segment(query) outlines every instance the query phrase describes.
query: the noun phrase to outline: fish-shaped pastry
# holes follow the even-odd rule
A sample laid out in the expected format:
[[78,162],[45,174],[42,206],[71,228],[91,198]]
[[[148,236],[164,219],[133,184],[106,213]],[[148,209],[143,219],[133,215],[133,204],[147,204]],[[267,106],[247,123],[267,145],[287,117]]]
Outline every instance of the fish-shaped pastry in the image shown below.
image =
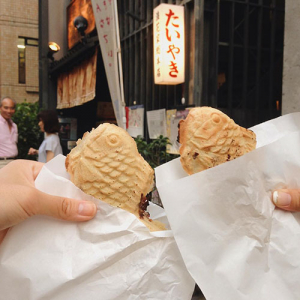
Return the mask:
[[152,220],[146,210],[148,203],[146,196],[153,188],[154,182],[154,171],[139,153],[134,139],[123,129],[113,124],[105,123],[90,131],[84,134],[83,138],[77,141],[77,146],[71,150],[66,159],[66,168],[71,177],[71,181],[84,192],[113,206],[121,208],[133,214],[143,222],[151,231],[164,230],[165,226],[160,222]]
[[209,107],[197,107],[191,109],[186,119],[179,122],[179,141],[181,145],[179,150],[180,154],[180,159],[183,169],[190,175],[232,160],[249,152],[256,148],[256,136],[254,132],[239,126],[225,114],[219,110]]

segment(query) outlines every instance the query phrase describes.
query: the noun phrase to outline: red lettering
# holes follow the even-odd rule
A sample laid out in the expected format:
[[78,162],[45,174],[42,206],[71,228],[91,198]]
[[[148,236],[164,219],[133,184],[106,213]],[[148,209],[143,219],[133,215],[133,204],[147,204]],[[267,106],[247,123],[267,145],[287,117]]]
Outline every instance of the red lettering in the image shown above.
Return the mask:
[[[171,33],[170,35],[169,30],[170,29],[166,28],[166,36],[167,40],[171,42],[172,38],[171,40]],[[176,36],[179,40],[180,36],[180,33],[179,32],[175,30],[174,32],[176,32]]]
[[159,32],[156,36],[156,42],[159,43],[160,43],[160,36]]
[[175,56],[174,52],[175,53],[177,54],[180,53],[180,48],[176,47],[173,45],[169,45],[169,51],[167,51],[167,53],[171,53],[173,57],[174,61],[176,59]]
[[166,24],[166,26],[168,26],[172,16],[175,15],[173,11],[170,9],[169,10],[169,14],[166,14],[166,15],[168,18]]
[[155,20],[158,21],[160,17],[159,15],[159,11],[156,12]]
[[[168,17],[166,24],[166,26],[168,26],[170,21],[172,20],[170,19],[175,19],[175,20],[179,18],[178,16],[173,16],[176,14],[170,9],[169,8],[169,12],[168,14],[164,14]],[[179,27],[179,25],[177,24],[172,23],[173,26],[175,27]]]
[[160,68],[158,68],[157,71],[157,77],[160,77],[161,75]]
[[170,29],[166,28],[166,37],[168,41],[171,41],[171,36],[169,34],[169,30]]
[[169,67],[170,65],[170,70],[169,75],[174,78],[176,78],[178,73],[177,64],[175,62],[171,61],[170,60],[170,64]]

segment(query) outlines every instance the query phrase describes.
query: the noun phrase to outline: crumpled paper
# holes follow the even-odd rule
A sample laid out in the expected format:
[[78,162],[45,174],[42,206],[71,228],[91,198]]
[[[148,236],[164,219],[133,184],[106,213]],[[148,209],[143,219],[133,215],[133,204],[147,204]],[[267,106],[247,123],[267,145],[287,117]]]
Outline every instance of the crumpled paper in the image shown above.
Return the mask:
[[[93,220],[82,223],[72,223],[43,216],[35,216],[12,228],[4,240],[0,248],[0,299],[7,300],[34,299],[71,300],[141,299],[185,299],[190,300],[194,289],[195,283],[187,271],[173,236],[170,230],[150,233],[147,227],[133,215],[121,209],[112,207],[103,202],[85,194],[70,182],[64,166],[65,157],[60,155],[45,165],[35,182],[37,188],[49,194],[95,201],[99,209],[96,216]],[[167,222],[163,209],[155,205],[151,205],[150,209],[151,217]]]
[[188,270],[203,292],[207,300],[284,300],[300,299],[300,213],[287,212],[276,208],[271,201],[271,196],[274,189],[281,188],[300,188],[300,113],[292,113],[261,124],[251,128],[257,135],[257,149],[237,159],[190,176],[183,171],[179,159],[174,160],[155,169],[158,190],[178,246]]

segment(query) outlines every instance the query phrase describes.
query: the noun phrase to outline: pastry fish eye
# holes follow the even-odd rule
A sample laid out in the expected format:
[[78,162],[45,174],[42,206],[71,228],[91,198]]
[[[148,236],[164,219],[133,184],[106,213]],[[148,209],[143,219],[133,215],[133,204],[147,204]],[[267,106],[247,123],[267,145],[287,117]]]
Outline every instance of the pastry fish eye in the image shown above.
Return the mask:
[[121,140],[120,139],[118,136],[119,135],[113,134],[111,134],[107,136],[106,139],[107,144],[113,147],[117,146],[119,145]]
[[221,119],[219,115],[215,113],[212,115],[212,120],[213,122],[218,124],[219,122],[220,124]]

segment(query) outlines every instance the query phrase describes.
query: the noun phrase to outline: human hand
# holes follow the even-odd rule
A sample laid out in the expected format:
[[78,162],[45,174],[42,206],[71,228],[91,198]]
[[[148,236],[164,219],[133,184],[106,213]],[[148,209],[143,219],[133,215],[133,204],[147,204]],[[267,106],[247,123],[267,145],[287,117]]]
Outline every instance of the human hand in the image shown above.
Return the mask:
[[275,205],[279,208],[289,211],[300,211],[300,189],[280,189],[282,190],[278,190],[274,191],[272,200]]
[[30,148],[28,152],[28,155],[37,155],[38,154],[38,150],[33,148]]
[[95,215],[97,210],[96,206],[93,202],[73,199],[50,195],[42,192],[35,188],[35,180],[44,164],[43,163],[26,160],[14,160],[0,170],[0,196],[0,245],[3,240],[9,228],[17,224],[34,215],[45,215],[54,217],[60,219],[71,221],[86,221],[92,219]]

